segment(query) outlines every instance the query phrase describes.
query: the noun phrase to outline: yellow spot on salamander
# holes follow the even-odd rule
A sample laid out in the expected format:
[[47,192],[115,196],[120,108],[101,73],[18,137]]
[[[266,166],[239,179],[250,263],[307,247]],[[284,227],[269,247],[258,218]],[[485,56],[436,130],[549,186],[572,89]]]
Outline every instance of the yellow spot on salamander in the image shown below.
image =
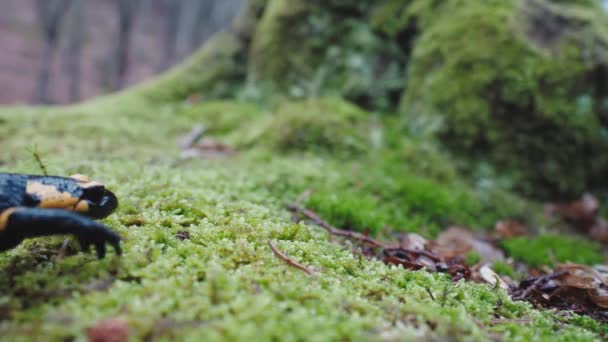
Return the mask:
[[85,183],[90,182],[90,180],[88,176],[80,174],[73,174],[75,175],[71,175],[70,178],[74,179],[80,183]]
[[58,191],[55,186],[43,184],[35,181],[27,181],[26,192],[39,198],[40,202],[37,207],[44,208],[56,208],[70,210],[80,211],[84,212],[88,211],[88,204],[78,198],[71,195],[70,193]]
[[15,212],[18,209],[16,208],[9,208],[1,213],[0,216],[0,231],[1,231],[5,230],[8,225],[8,220],[11,214]]
[[89,188],[99,186],[103,186],[103,184],[96,181],[91,181],[89,177],[85,175],[79,174],[74,174],[69,177],[77,181],[82,188]]
[[80,200],[76,205],[74,208],[76,210],[74,211],[86,213],[89,211],[89,205],[88,201],[84,200]]

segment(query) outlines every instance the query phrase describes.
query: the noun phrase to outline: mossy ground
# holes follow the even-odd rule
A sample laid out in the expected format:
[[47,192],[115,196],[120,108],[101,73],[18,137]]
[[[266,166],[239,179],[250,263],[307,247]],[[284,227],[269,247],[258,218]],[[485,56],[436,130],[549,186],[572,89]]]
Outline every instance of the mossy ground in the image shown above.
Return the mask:
[[[85,339],[87,328],[110,316],[124,319],[133,338],[233,340],[396,340],[453,336],[465,340],[487,340],[499,335],[510,340],[596,340],[605,328],[585,317],[566,318],[551,312],[536,310],[526,303],[511,301],[505,293],[490,286],[461,282],[454,284],[445,275],[410,271],[355,256],[349,248],[332,242],[324,231],[310,225],[293,223],[283,206],[309,188],[314,190],[308,204],[330,221],[356,229],[367,229],[388,234],[394,230],[418,230],[430,236],[445,223],[454,221],[485,228],[496,218],[523,212],[524,202],[470,187],[443,166],[451,164],[439,151],[408,138],[394,139],[390,124],[362,122],[363,130],[346,115],[347,128],[357,130],[356,141],[366,148],[352,150],[337,131],[338,140],[326,140],[326,134],[313,135],[324,143],[311,150],[284,150],[281,139],[268,139],[268,130],[275,126],[273,111],[235,102],[215,102],[196,106],[150,103],[129,93],[67,108],[8,108],[0,110],[0,135],[2,171],[41,173],[30,151],[36,147],[51,174],[66,175],[80,172],[102,181],[118,194],[121,204],[116,213],[103,221],[123,236],[124,255],[97,260],[90,254],[78,253],[76,245],[68,247],[68,256],[55,260],[63,238],[35,239],[0,255],[0,334],[6,339]],[[218,160],[180,160],[176,139],[196,124],[208,124],[210,134],[240,148],[236,157]],[[270,237],[282,251],[317,272],[310,277],[276,259],[266,242]],[[351,108],[347,104],[335,102],[329,111]],[[191,238],[181,241],[175,233],[188,230]],[[380,140],[372,127],[384,129]],[[318,108],[326,108],[331,101],[323,101]],[[412,155],[428,156],[413,161]]]
[[536,238],[522,237],[505,240],[502,243],[508,254],[517,259],[520,260],[533,267],[550,266],[560,263],[571,262],[591,265],[601,263],[605,260],[601,253],[601,247],[599,243],[589,241],[579,237],[570,237],[553,234],[544,234]]

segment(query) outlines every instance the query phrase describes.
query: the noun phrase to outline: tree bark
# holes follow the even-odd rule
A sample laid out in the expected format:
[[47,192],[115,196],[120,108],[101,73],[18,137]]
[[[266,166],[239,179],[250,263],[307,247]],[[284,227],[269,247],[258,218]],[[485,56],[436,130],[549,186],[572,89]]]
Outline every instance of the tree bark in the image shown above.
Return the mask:
[[180,9],[182,6],[182,1],[164,0],[161,3],[163,9],[164,15],[163,54],[160,62],[157,68],[157,71],[162,71],[168,68],[175,60],[176,42],[176,38],[180,16]]
[[64,66],[64,70],[68,77],[68,84],[69,98],[70,102],[78,102],[81,98],[81,72],[82,50],[83,45],[86,34],[86,27],[84,23],[85,12],[84,8],[86,5],[84,0],[76,0],[70,9],[68,21],[68,28],[66,37],[67,41],[67,45],[65,51]]
[[127,73],[129,66],[129,48],[131,39],[131,35],[135,18],[140,1],[138,0],[116,0],[118,15],[118,28],[116,44],[113,57],[114,63],[114,78],[111,86],[113,90],[117,90],[121,89],[125,86]]
[[35,5],[36,15],[41,27],[44,43],[44,48],[42,56],[42,61],[33,97],[33,102],[46,104],[53,102],[48,93],[48,88],[51,76],[51,69],[53,64],[53,60],[59,41],[61,30],[60,30],[62,21],[73,0],[36,0]]

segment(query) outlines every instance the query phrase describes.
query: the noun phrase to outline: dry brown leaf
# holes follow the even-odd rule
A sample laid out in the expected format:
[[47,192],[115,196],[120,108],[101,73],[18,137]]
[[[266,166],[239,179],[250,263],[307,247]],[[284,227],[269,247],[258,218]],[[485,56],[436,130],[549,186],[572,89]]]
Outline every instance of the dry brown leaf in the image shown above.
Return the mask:
[[213,138],[204,138],[198,142],[191,147],[186,149],[182,150],[181,157],[182,159],[199,158],[210,158],[227,157],[233,155],[236,151],[229,145],[221,142]]
[[428,242],[429,241],[420,235],[415,233],[409,233],[401,243],[401,247],[416,250],[424,250]]
[[593,195],[586,193],[578,200],[567,203],[550,203],[545,205],[545,210],[546,214],[560,217],[572,223],[579,229],[587,231],[594,225],[599,207],[599,203]]
[[589,266],[570,263],[565,264],[561,264],[556,267],[556,271],[566,271],[565,274],[557,278],[561,283],[562,285],[582,289],[597,289],[606,284],[606,280],[604,276],[596,270]]
[[87,334],[89,342],[124,342],[128,341],[128,328],[125,321],[120,318],[108,318],[98,323],[94,326],[87,329]]
[[[561,287],[558,291],[559,296],[571,302],[584,305],[588,299],[598,307],[606,309],[608,306],[608,280],[604,275],[594,268],[584,265],[569,263],[568,264],[558,265],[556,270],[563,271],[567,271],[563,275],[557,278]],[[584,290],[586,292],[576,292],[574,289]],[[570,295],[567,297],[565,295],[566,293]]]
[[488,242],[483,240],[475,235],[473,232],[465,228],[459,227],[450,227],[439,235],[435,243],[434,249],[443,256],[448,259],[458,256],[463,256],[472,250],[481,256],[482,262],[492,263],[491,262],[504,261],[504,253],[500,250]]
[[479,278],[487,283],[491,285],[497,285],[504,290],[507,291],[509,290],[509,286],[489,265],[485,264],[478,269]]
[[520,223],[516,221],[511,219],[506,219],[508,220],[503,220],[496,223],[494,228],[494,232],[501,238],[506,239],[512,238],[524,235],[526,235],[526,230],[524,226]]
[[590,229],[589,232],[589,236],[595,240],[604,243],[608,243],[608,222],[602,218],[598,218],[595,223]]

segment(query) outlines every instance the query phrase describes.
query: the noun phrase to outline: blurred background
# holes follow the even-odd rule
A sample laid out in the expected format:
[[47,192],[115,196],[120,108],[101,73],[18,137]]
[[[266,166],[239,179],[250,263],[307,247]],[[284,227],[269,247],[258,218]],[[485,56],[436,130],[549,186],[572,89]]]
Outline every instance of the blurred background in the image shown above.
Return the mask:
[[98,0],[94,1],[72,0],[1,0],[0,23],[0,103],[7,104],[31,103],[42,104],[74,102],[123,88],[146,79],[168,68],[193,52],[211,35],[227,26],[242,6],[243,0]]

